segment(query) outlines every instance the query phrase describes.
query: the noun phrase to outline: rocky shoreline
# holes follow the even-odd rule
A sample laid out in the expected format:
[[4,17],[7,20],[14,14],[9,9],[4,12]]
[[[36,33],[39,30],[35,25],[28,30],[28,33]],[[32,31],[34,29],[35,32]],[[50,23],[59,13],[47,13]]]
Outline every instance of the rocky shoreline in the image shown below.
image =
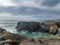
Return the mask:
[[54,21],[52,20],[50,21],[38,22],[18,22],[16,27],[17,31],[22,31],[23,30],[31,32],[39,32],[39,31],[44,33],[45,32],[51,34],[55,34],[53,35],[57,34],[58,30],[59,27],[60,29],[60,21]]
[[[20,35],[20,34],[14,34],[6,31],[6,30],[0,27],[0,45],[60,45],[60,34],[58,34],[56,33],[57,31],[56,30],[58,30],[58,28],[60,28],[60,21],[46,21],[46,22],[42,22],[42,23],[38,22],[37,23],[36,22],[28,22],[26,23],[26,22],[18,22],[16,29],[17,29],[17,31],[20,31],[24,29],[27,29],[32,32],[33,31],[33,32],[37,32],[35,31],[35,28],[37,31],[41,31],[42,33],[46,32],[46,33],[52,34],[52,36],[47,38],[38,38],[37,40],[36,38],[29,38],[30,37],[24,36],[24,35]],[[49,31],[50,31],[50,33],[48,32],[48,29],[50,29]],[[54,30],[51,32],[51,30]],[[52,29],[50,29],[51,27]],[[43,31],[42,29],[44,29]],[[55,35],[53,35],[54,33]],[[20,28],[20,27],[22,27]],[[46,30],[44,31],[44,30]],[[25,28],[26,27],[26,28]],[[52,27],[53,27],[53,28]],[[57,28],[56,27],[57,27]],[[37,30],[38,29],[38,30]],[[46,29],[47,29],[47,30]],[[43,35],[42,36],[43,36]]]
[[[0,33],[0,45],[60,45],[60,36],[59,35],[55,35],[52,38],[47,38],[47,39],[41,38],[41,39],[33,39],[33,38],[28,38],[26,36],[20,35],[19,34],[5,33],[3,34],[3,33]],[[55,38],[53,38],[55,36]],[[56,37],[58,37],[56,38]]]

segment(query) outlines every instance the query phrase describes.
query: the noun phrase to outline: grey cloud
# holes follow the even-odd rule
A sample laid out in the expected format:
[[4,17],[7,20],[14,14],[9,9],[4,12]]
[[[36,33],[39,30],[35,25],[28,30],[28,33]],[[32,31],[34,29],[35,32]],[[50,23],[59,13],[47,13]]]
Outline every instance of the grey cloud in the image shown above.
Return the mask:
[[0,13],[5,12],[11,13],[15,15],[20,15],[18,14],[27,15],[31,15],[36,14],[34,15],[39,14],[42,13],[40,12],[42,11],[36,8],[24,7],[17,8],[13,9],[13,7],[2,7],[4,8],[0,8]]
[[[7,7],[0,7],[0,13],[4,14],[3,13],[9,13],[9,14],[13,14],[11,16],[12,17],[12,20],[14,16],[18,15],[17,19],[20,19],[21,16],[20,15],[24,16],[23,15],[26,16],[26,18],[30,19],[31,20],[33,19],[34,20],[35,19],[35,20],[40,20],[40,19],[58,19],[59,18],[60,19],[60,10],[52,10],[51,6],[54,6],[60,2],[60,0],[43,0],[43,2],[42,2],[41,6],[39,5],[40,4],[40,1],[38,0],[35,1],[37,5],[38,5],[37,7],[33,7],[33,6],[31,6],[29,7],[29,6],[24,6],[23,7],[18,5],[17,9],[16,7],[11,6],[9,7],[7,6]],[[47,7],[47,6],[50,7],[50,9],[41,9],[41,8],[37,8],[38,6],[43,8],[45,6]],[[13,3],[18,3],[20,0],[17,1],[17,0],[12,0],[13,1]],[[32,16],[29,18],[29,16]],[[32,15],[34,15],[33,17]],[[28,18],[27,15],[28,15]],[[24,19],[24,17],[23,18]],[[22,1],[23,2],[23,1]],[[38,4],[37,4],[38,3]],[[28,4],[29,5],[29,4]],[[20,17],[19,16],[20,16]],[[19,17],[19,18],[18,18]],[[15,19],[15,18],[14,18]]]
[[21,0],[16,1],[18,0],[10,0],[14,3],[17,3],[21,1]]
[[35,15],[46,14],[44,15],[48,14],[52,14],[51,15],[53,14],[56,15],[60,14],[60,9],[59,11],[57,10],[45,10],[33,7],[25,7],[15,8],[15,9],[12,7],[1,7],[0,9],[0,13],[4,13],[5,12],[10,13],[14,15]]
[[54,6],[59,3],[60,3],[60,0],[44,0],[42,4],[46,6]]
[[[48,8],[49,7],[50,8],[50,6],[55,6],[56,4],[60,3],[60,0],[7,0],[7,1],[3,0],[3,3],[1,3],[2,2],[2,0],[0,1],[0,5],[1,5],[5,7],[5,6],[8,7],[8,6],[16,6],[16,7],[21,7],[21,6],[28,6],[28,7],[40,7],[40,8],[44,8],[44,6]],[[48,6],[48,7],[47,7]]]

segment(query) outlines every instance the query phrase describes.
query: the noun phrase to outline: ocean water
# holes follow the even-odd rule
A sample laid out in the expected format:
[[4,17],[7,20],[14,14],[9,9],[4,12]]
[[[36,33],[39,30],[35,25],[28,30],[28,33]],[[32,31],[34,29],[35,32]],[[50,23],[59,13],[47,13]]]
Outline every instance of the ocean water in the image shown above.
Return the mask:
[[44,38],[50,38],[54,35],[51,34],[38,32],[30,32],[26,31],[22,31],[17,33],[25,36],[29,38],[35,38],[33,39]]
[[[46,33],[36,32],[31,32],[25,31],[17,32],[15,28],[17,24],[18,21],[14,20],[15,21],[9,20],[7,21],[0,21],[0,27],[6,29],[7,32],[9,32],[22,35],[26,36],[30,38],[30,37],[33,38],[49,38],[53,36],[54,35]],[[60,33],[60,28],[59,31],[58,33]]]
[[0,27],[4,29],[6,29],[7,32],[16,33],[17,33],[16,29],[15,28],[17,24],[17,21],[13,20],[15,21],[9,20],[2,20],[4,21],[0,21]]

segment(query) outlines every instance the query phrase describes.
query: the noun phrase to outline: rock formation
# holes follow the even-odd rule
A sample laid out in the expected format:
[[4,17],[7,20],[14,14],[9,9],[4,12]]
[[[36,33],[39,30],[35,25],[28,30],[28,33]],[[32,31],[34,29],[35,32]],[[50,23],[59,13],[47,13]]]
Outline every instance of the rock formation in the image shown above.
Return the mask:
[[58,31],[58,26],[53,22],[41,22],[43,23],[37,22],[18,22],[17,27],[16,26],[17,31],[28,30],[26,31],[33,32],[39,32],[39,31],[44,33],[44,32],[52,34],[56,34]]
[[45,21],[47,22],[42,22],[41,25],[42,30],[45,32],[47,32],[53,34],[57,34],[58,30],[58,25],[53,21]]
[[0,33],[5,33],[8,32],[4,29],[0,27]]
[[60,21],[56,21],[56,23],[60,29]]
[[27,40],[27,37],[23,36],[22,36],[18,34],[6,33],[3,34],[2,32],[0,35],[0,45],[18,45],[21,41],[26,40]]
[[36,32],[40,30],[38,29],[42,28],[40,26],[40,22],[18,22],[16,29],[19,31],[24,30],[25,30],[32,32]]
[[37,22],[18,22],[16,29],[17,27],[17,31],[27,30],[31,32],[38,32],[36,31],[40,32],[38,31],[43,32],[45,32],[53,34],[55,34],[57,35],[51,35],[53,36],[45,38],[41,38],[35,39],[37,38],[32,38],[22,35],[18,34],[14,34],[6,32],[6,30],[2,28],[0,28],[0,45],[60,45],[60,35],[57,34],[55,33],[57,33],[60,23],[48,21],[44,22],[41,22],[43,23]]

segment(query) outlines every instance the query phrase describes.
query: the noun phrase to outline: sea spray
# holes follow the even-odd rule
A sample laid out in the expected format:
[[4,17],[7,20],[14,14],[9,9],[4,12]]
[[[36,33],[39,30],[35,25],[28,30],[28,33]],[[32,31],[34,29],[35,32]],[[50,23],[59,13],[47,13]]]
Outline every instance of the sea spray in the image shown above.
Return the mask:
[[17,23],[17,21],[13,21],[9,20],[11,21],[7,20],[9,21],[0,21],[0,27],[4,29],[8,32],[13,33],[17,33],[17,32],[15,28]]

